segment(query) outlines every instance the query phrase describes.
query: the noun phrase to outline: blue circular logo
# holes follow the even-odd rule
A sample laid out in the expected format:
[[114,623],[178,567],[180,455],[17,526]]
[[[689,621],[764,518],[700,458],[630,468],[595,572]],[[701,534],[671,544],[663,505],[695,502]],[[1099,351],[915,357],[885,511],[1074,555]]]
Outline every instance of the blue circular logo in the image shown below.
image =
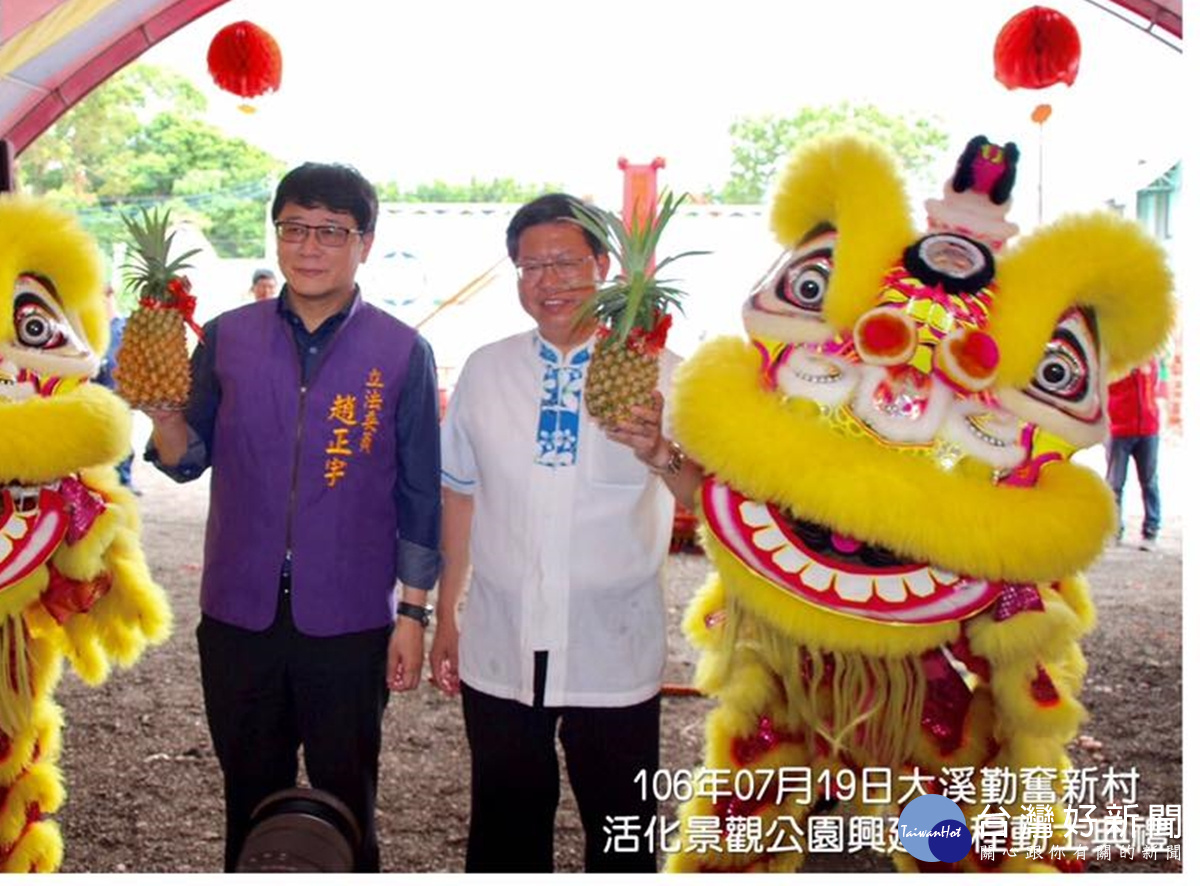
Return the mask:
[[972,839],[962,811],[954,802],[939,794],[927,794],[916,797],[905,806],[899,818],[898,827],[899,842],[913,857],[926,862],[941,862],[954,863],[962,860],[970,850]]

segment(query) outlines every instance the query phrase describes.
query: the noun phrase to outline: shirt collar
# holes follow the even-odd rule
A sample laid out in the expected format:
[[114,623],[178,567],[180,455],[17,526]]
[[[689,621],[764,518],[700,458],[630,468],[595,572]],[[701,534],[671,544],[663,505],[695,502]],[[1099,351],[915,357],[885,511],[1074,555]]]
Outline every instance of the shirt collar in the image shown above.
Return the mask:
[[311,333],[306,332],[302,319],[290,308],[290,290],[285,282],[277,301],[276,307],[278,314],[288,321],[291,326],[314,336],[338,327],[352,314],[356,312],[361,301],[361,291],[356,283],[353,297],[341,310],[325,319],[319,327]]
[[591,336],[588,340],[564,353],[556,346],[548,342],[535,329],[534,334],[534,340],[536,351],[542,362],[549,366],[581,366],[589,361],[595,342],[595,335]]

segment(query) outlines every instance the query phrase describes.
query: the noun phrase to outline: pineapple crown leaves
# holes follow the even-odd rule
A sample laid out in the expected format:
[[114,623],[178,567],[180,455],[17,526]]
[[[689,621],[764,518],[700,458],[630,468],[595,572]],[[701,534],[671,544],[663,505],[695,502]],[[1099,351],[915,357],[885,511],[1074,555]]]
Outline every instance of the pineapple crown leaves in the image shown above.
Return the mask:
[[164,302],[172,298],[167,287],[183,270],[192,267],[187,260],[202,250],[194,248],[172,259],[170,254],[176,232],[168,233],[170,225],[170,210],[147,209],[142,208],[139,215],[121,215],[131,242],[131,253],[123,267],[131,276],[131,282],[141,300]]
[[605,345],[623,346],[633,331],[638,328],[648,335],[671,306],[681,311],[684,292],[672,284],[677,281],[660,279],[659,275],[664,268],[682,258],[709,253],[696,250],[679,253],[650,265],[664,229],[689,195],[683,193],[677,197],[667,190],[662,194],[657,212],[649,219],[634,218],[628,227],[615,213],[596,207],[573,207],[574,221],[599,240],[607,252],[615,256],[621,270],[614,279],[599,287],[580,309],[579,322],[594,318],[612,331]]

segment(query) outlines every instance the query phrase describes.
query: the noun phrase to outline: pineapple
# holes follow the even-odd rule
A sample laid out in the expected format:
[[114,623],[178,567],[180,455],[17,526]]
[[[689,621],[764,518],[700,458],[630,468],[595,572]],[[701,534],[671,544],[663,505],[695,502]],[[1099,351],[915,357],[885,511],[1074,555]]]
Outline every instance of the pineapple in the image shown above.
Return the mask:
[[116,357],[115,377],[118,392],[132,407],[144,409],[181,409],[187,403],[190,387],[190,369],[184,323],[190,324],[194,299],[190,293],[190,283],[179,271],[192,266],[185,261],[200,250],[194,249],[172,259],[170,254],[174,233],[168,234],[171,213],[143,210],[140,219],[134,216],[123,216],[133,251],[124,268],[129,274],[129,283],[135,290],[140,303],[127,322],[122,342]]
[[664,347],[671,320],[668,309],[672,306],[682,310],[681,299],[684,293],[657,276],[666,265],[685,256],[707,254],[699,251],[684,252],[652,265],[655,249],[668,222],[688,196],[683,194],[676,198],[665,192],[656,215],[649,220],[634,218],[628,228],[616,214],[597,208],[575,209],[576,222],[599,238],[621,267],[616,278],[601,286],[581,310],[581,319],[593,317],[600,322],[599,344],[590,364],[584,394],[587,409],[603,428],[610,429],[627,418],[633,405],[649,405],[658,379],[658,359]]

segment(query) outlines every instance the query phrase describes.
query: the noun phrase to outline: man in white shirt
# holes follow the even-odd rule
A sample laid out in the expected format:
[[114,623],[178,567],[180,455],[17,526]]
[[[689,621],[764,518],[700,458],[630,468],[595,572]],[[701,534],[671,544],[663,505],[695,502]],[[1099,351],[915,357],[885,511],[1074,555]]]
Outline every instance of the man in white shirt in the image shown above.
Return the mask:
[[[666,651],[661,575],[670,539],[675,499],[690,507],[702,475],[662,433],[663,392],[678,358],[664,354],[655,401],[608,436],[585,414],[582,391],[595,339],[595,322],[577,323],[580,307],[608,273],[609,257],[600,242],[573,220],[572,208],[584,205],[565,194],[548,194],[520,208],[509,225],[506,245],[518,271],[520,303],[538,329],[486,345],[467,359],[442,425],[444,562],[431,658],[434,682],[446,693],[461,692],[472,761],[472,807],[466,866],[468,871],[551,871],[559,780],[555,735],[557,730],[585,830],[587,871],[655,871],[652,841],[643,840],[640,852],[606,850],[605,828],[634,815],[643,831],[657,812],[653,794],[634,780],[641,769],[650,780],[658,766],[660,687]],[[460,630],[455,612],[470,577],[470,588]]]

